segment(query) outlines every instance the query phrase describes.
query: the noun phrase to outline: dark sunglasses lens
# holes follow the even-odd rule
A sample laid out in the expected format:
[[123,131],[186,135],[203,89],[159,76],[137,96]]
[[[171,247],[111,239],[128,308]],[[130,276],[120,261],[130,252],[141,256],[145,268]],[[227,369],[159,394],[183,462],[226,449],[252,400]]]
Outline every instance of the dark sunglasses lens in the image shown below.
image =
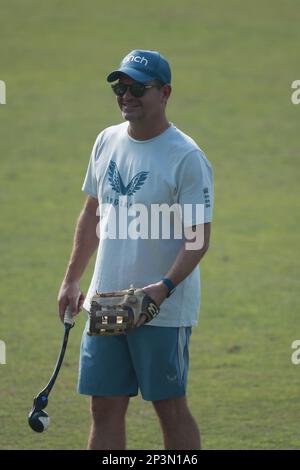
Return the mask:
[[117,83],[111,86],[114,92],[117,96],[123,96],[126,92],[129,87],[129,89],[131,94],[135,97],[141,97],[145,94],[145,90],[146,90],[145,86],[141,83],[136,82],[131,85],[127,85],[123,83]]
[[114,92],[117,96],[122,96],[126,93],[127,87],[127,85],[121,83],[117,83],[117,84],[112,85],[112,88]]
[[133,83],[130,88],[130,90],[131,94],[135,97],[142,97],[144,95],[145,91],[145,86],[141,83]]

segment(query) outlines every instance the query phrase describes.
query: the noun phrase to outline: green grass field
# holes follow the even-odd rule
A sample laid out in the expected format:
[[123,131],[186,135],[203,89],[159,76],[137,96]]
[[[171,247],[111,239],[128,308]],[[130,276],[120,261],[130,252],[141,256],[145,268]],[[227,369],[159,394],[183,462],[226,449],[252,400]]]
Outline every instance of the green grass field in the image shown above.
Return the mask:
[[[81,187],[92,145],[98,132],[107,126],[119,122],[121,118],[104,76],[133,48],[158,49],[169,58],[173,71],[173,95],[169,105],[169,119],[198,142],[214,166],[216,186],[214,220],[211,247],[203,262],[202,273],[203,299],[200,324],[192,336],[189,393],[190,407],[200,425],[204,449],[296,449],[300,447],[299,419],[300,407],[300,367],[291,363],[291,343],[300,337],[299,302],[299,210],[300,106],[291,104],[291,82],[299,78],[300,9],[298,0],[208,1],[153,0],[146,5],[136,0],[127,2],[35,0],[0,0],[0,80],[5,80],[7,89],[6,105],[0,105],[1,217],[0,339],[6,342],[7,363],[0,365],[0,449],[85,449],[89,425],[88,400],[76,393],[79,343],[85,318],[81,315],[72,331],[65,361],[47,409],[52,419],[50,430],[40,435],[33,433],[26,424],[33,397],[49,378],[61,343],[62,327],[57,318],[56,296],[70,252],[75,221],[84,200]],[[138,398],[131,401],[128,417],[128,449],[162,449],[162,441],[158,424],[151,405]],[[81,283],[86,292],[93,267],[92,262]]]

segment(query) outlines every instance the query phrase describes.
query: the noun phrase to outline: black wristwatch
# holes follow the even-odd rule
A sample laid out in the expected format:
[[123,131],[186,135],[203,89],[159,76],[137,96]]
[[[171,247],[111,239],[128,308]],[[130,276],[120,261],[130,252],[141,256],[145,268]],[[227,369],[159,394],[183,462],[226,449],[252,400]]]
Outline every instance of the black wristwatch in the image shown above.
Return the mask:
[[167,286],[168,290],[167,298],[170,297],[170,296],[176,289],[175,285],[173,283],[170,279],[166,278],[164,278],[163,277],[162,282]]

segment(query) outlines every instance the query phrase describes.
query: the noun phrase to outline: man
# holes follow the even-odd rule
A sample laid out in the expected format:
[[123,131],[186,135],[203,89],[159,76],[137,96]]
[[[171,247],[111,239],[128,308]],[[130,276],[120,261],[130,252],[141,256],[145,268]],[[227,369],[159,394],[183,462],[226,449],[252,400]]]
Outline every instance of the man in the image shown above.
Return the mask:
[[[71,257],[58,297],[60,318],[70,303],[75,316],[83,305],[89,311],[91,297],[98,291],[109,291],[125,289],[131,285],[142,288],[160,307],[160,315],[145,325],[145,316],[140,316],[139,327],[122,336],[88,336],[85,329],[82,340],[78,388],[80,393],[91,396],[92,425],[88,445],[88,449],[126,449],[125,417],[130,398],[140,391],[144,399],[152,402],[159,419],[166,449],[200,449],[200,435],[197,425],[189,410],[186,399],[189,340],[192,326],[197,324],[200,299],[200,281],[198,264],[208,248],[212,215],[213,179],[210,163],[194,141],[169,122],[166,116],[166,106],[171,93],[171,72],[167,60],[156,51],[134,50],[123,59],[119,68],[108,75],[107,80],[114,83],[112,87],[125,122],[108,128],[99,134],[94,145],[83,187],[88,196],[77,223]],[[118,236],[107,236],[115,231],[116,216],[125,209],[129,212],[135,207],[152,209],[155,204],[171,206],[176,203],[180,208],[198,205],[205,210],[201,217],[196,211],[180,219],[183,227],[195,230],[194,243],[198,233],[205,233],[200,246],[187,249],[186,234],[181,237],[156,235],[147,237],[144,230],[136,236],[124,236],[120,221]],[[80,279],[96,247],[98,251],[94,273],[86,299],[80,289]],[[175,226],[174,220],[170,225],[172,231]]]

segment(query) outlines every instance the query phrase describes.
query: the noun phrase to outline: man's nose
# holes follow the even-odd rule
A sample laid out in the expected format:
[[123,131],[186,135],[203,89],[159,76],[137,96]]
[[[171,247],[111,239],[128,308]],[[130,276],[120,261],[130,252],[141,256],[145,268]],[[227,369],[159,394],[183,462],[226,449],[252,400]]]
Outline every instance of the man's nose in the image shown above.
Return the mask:
[[130,88],[128,87],[124,95],[123,96],[123,100],[124,98],[126,99],[130,99],[134,98],[130,91]]

